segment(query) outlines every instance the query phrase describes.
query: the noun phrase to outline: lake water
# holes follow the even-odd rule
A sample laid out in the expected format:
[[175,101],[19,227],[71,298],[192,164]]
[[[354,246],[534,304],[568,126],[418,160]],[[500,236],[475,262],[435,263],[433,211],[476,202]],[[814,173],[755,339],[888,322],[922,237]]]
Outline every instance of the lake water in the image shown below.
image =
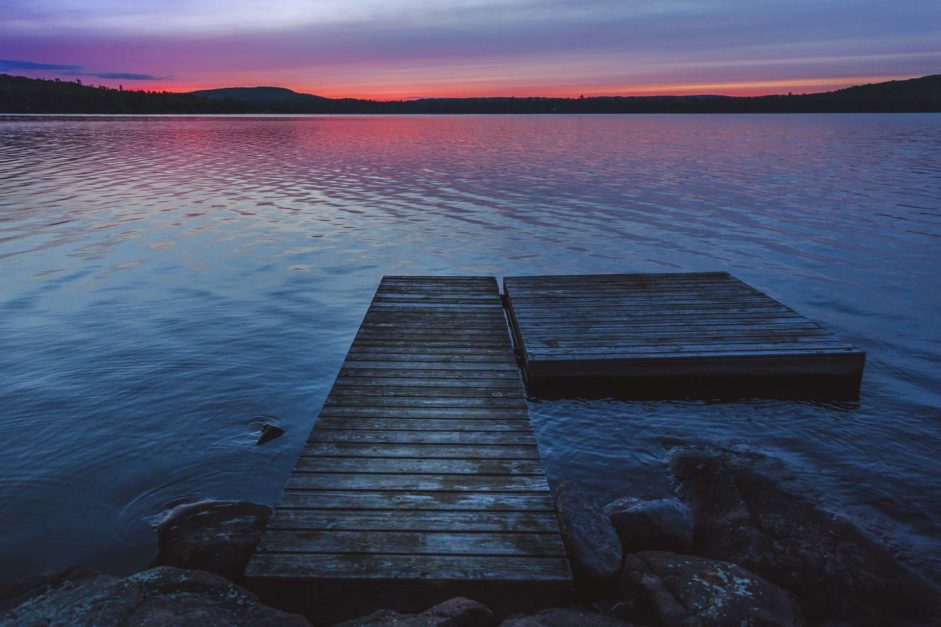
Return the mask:
[[[747,447],[779,456],[832,508],[851,517],[917,568],[937,578],[941,566],[941,115],[539,116],[190,118],[0,117],[0,553],[5,581],[76,563],[120,573],[142,568],[154,554],[152,519],[170,505],[209,497],[275,503],[382,274],[488,274],[641,272],[726,270],[833,329],[869,353],[861,400],[846,404],[775,401],[705,402],[533,401],[531,413],[550,479],[576,478],[602,500],[626,494],[662,496],[673,490],[665,459],[670,446],[691,442]],[[257,416],[272,415],[287,434],[263,446],[255,446]]]

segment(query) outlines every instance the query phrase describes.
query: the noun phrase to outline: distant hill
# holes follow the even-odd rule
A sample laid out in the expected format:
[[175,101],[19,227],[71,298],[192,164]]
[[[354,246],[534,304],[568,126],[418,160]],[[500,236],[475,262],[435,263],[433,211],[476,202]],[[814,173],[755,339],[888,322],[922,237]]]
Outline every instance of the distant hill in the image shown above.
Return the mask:
[[296,92],[286,88],[262,86],[258,87],[234,87],[195,91],[187,93],[197,97],[202,97],[217,100],[231,99],[236,101],[257,104],[270,104],[287,102],[309,104],[321,103],[331,100],[320,96]]
[[826,93],[748,97],[716,96],[711,95],[671,96],[562,98],[434,98],[391,102],[356,99],[332,99],[276,87],[236,87],[181,93],[124,90],[84,85],[79,82],[36,79],[0,74],[0,113],[93,113],[118,114],[163,113],[192,114],[246,114],[283,113],[306,114],[421,114],[508,113],[531,114],[560,113],[799,113],[822,112],[941,112],[941,75],[858,86]]

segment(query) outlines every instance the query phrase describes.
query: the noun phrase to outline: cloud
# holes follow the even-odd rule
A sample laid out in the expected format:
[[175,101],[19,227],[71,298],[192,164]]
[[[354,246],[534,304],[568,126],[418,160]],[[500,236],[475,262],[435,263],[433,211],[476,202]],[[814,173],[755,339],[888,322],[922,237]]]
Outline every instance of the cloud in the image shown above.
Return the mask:
[[86,73],[83,75],[96,77],[104,79],[138,80],[142,81],[153,80],[163,80],[173,78],[170,76],[157,76],[149,74],[135,73],[107,72],[103,72],[101,73]]
[[70,74],[81,72],[82,66],[78,65],[60,64],[50,64],[19,60],[14,60],[0,59],[0,71],[20,70],[35,71],[52,71]]
[[82,65],[41,63],[23,60],[0,59],[0,72],[16,71],[39,72],[70,76],[80,76],[114,80],[146,81],[165,80],[173,77],[167,76],[159,76],[143,73],[113,72],[97,72],[87,71]]

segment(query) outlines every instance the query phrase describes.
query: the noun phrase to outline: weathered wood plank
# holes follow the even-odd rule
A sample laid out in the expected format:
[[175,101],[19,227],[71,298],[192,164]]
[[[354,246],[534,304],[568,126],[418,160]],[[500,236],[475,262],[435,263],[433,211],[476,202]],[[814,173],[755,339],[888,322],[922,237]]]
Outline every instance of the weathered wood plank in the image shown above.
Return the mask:
[[515,492],[548,492],[549,488],[544,478],[540,476],[524,475],[495,475],[449,474],[434,475],[393,473],[389,474],[371,473],[351,474],[294,472],[290,477],[287,484],[287,489],[294,490],[399,491],[430,491]]
[[451,432],[457,431],[486,432],[506,432],[531,433],[529,420],[523,419],[457,419],[423,418],[385,418],[339,417],[321,416],[316,422],[317,429],[334,430],[338,429],[355,430],[432,431]]
[[506,408],[500,408],[426,407],[390,407],[386,406],[372,407],[329,406],[322,409],[320,417],[391,418],[415,419],[422,418],[436,418],[472,421],[482,419],[528,419],[528,411],[525,406]]
[[428,377],[398,377],[386,376],[382,377],[356,376],[346,371],[335,380],[335,386],[352,387],[374,386],[382,388],[388,387],[405,388],[421,387],[426,388],[466,388],[483,391],[506,390],[519,390],[519,381],[507,378],[490,377],[481,373],[474,376],[453,376],[448,378]]
[[360,531],[422,531],[555,533],[559,529],[555,514],[549,512],[435,511],[388,510],[347,510],[279,509],[269,522],[266,528],[280,530],[296,529]]
[[497,361],[483,362],[471,359],[457,360],[448,358],[424,360],[411,360],[405,361],[376,359],[372,357],[364,357],[355,356],[347,358],[343,365],[344,369],[374,369],[423,370],[438,368],[442,371],[465,370],[478,371],[482,370],[511,372],[518,376],[518,368],[514,360],[504,359]]
[[264,536],[257,550],[268,553],[325,554],[446,555],[470,555],[564,557],[565,553],[558,534],[544,533],[469,533],[455,532],[357,531],[302,529],[273,529]]
[[458,432],[406,430],[401,431],[383,430],[363,430],[355,429],[331,430],[319,425],[308,438],[308,442],[322,442],[341,443],[350,442],[373,443],[418,444],[489,444],[512,445],[535,445],[535,439],[531,432],[496,432],[462,431]]
[[360,398],[366,397],[411,398],[418,398],[427,400],[448,399],[458,399],[466,401],[482,401],[492,399],[515,399],[519,390],[502,384],[498,386],[460,385],[430,385],[426,386],[416,385],[369,384],[353,381],[336,386],[331,394],[331,398],[335,399],[343,396],[354,395]]
[[431,369],[390,367],[384,368],[363,368],[356,366],[345,366],[338,372],[338,378],[385,377],[394,378],[420,378],[424,381],[442,379],[472,379],[476,380],[487,379],[496,379],[518,383],[519,379],[519,371],[508,369],[475,369],[445,368]]
[[358,492],[346,491],[296,491],[286,490],[276,512],[282,509],[373,510],[438,511],[505,511],[555,513],[551,494],[539,493],[459,492],[425,492],[415,491],[391,492],[365,491]]
[[431,444],[364,443],[336,442],[332,443],[312,442],[303,450],[302,455],[345,457],[414,457],[437,458],[471,458],[526,459],[539,460],[539,455],[536,447],[529,445],[507,445],[473,444],[453,445]]
[[568,360],[613,358],[635,360],[673,358],[677,359],[688,358],[720,358],[725,359],[754,356],[777,357],[810,357],[816,355],[855,355],[857,351],[844,345],[822,346],[809,346],[805,348],[783,347],[779,345],[752,345],[746,347],[736,348],[728,346],[702,347],[680,347],[668,350],[661,347],[648,347],[624,349],[617,348],[592,347],[585,349],[559,348],[535,348],[529,353],[540,356],[549,356],[557,360]]
[[361,458],[313,457],[301,456],[295,468],[295,472],[366,473],[390,474],[394,473],[415,474],[473,474],[496,475],[528,475],[543,476],[544,472],[541,462],[534,460],[470,459],[386,458]]
[[451,407],[472,408],[488,408],[492,409],[507,408],[525,408],[525,403],[522,399],[499,397],[485,398],[439,397],[435,398],[386,395],[361,395],[355,392],[342,393],[336,392],[330,394],[325,402],[326,406],[365,407],[408,407],[447,408]]
[[477,556],[471,555],[451,556],[429,555],[354,555],[271,554],[258,552],[246,572],[247,577],[304,578],[360,581],[367,580],[395,580],[445,582],[451,581],[512,582],[551,582],[568,583],[571,579],[566,558],[561,557]]

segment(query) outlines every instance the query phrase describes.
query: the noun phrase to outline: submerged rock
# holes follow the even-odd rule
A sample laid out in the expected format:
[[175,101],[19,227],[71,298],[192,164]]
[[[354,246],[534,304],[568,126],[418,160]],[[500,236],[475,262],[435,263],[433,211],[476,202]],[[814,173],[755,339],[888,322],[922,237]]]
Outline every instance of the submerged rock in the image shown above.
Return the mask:
[[513,616],[502,622],[500,627],[629,627],[633,624],[615,618],[577,608],[551,608],[539,612],[533,615]]
[[734,564],[695,556],[683,555],[660,551],[646,551],[626,556],[620,592],[625,596],[636,596],[648,607],[652,617],[667,627],[694,625],[705,627],[730,625],[743,626],[756,625],[766,626],[795,627],[803,624],[798,605],[786,591]]
[[665,550],[680,552],[687,550],[692,543],[694,528],[692,512],[686,504],[676,498],[654,499],[642,499],[628,496],[612,501],[604,508],[618,534],[624,551],[630,553],[646,550]]
[[254,595],[221,577],[210,573],[184,570],[171,567],[159,567],[122,578],[90,570],[74,569],[50,576],[37,578],[0,592],[0,625],[92,625],[104,627],[120,626],[207,625],[244,625],[305,626],[310,624],[303,617],[285,613],[261,604]]
[[167,565],[216,573],[235,581],[241,581],[248,561],[261,538],[272,512],[271,507],[247,502],[215,502],[208,501],[178,507],[170,511],[167,516],[157,527],[158,543],[158,553],[151,566]]
[[672,452],[670,465],[680,483],[681,495],[691,505],[696,521],[695,549],[698,553],[714,558],[737,563],[791,591],[796,595],[808,620],[814,623],[830,621],[849,621],[855,624],[883,625],[904,622],[929,623],[941,616],[938,592],[931,584],[896,561],[886,548],[873,541],[853,524],[820,508],[806,496],[788,491],[778,479],[780,471],[770,459],[760,454],[698,447],[686,447]]
[[256,445],[261,445],[266,443],[279,437],[285,433],[284,429],[276,425],[266,422],[261,425],[260,432]]
[[572,567],[576,582],[583,592],[602,594],[613,587],[620,572],[622,560],[622,549],[618,536],[607,515],[583,492],[572,482],[562,482],[556,494],[556,502],[561,532]]
[[377,611],[367,616],[339,623],[334,627],[487,627],[493,623],[493,615],[490,609],[478,602],[462,597],[456,597],[432,607],[419,614],[404,614],[391,610],[386,609]]

